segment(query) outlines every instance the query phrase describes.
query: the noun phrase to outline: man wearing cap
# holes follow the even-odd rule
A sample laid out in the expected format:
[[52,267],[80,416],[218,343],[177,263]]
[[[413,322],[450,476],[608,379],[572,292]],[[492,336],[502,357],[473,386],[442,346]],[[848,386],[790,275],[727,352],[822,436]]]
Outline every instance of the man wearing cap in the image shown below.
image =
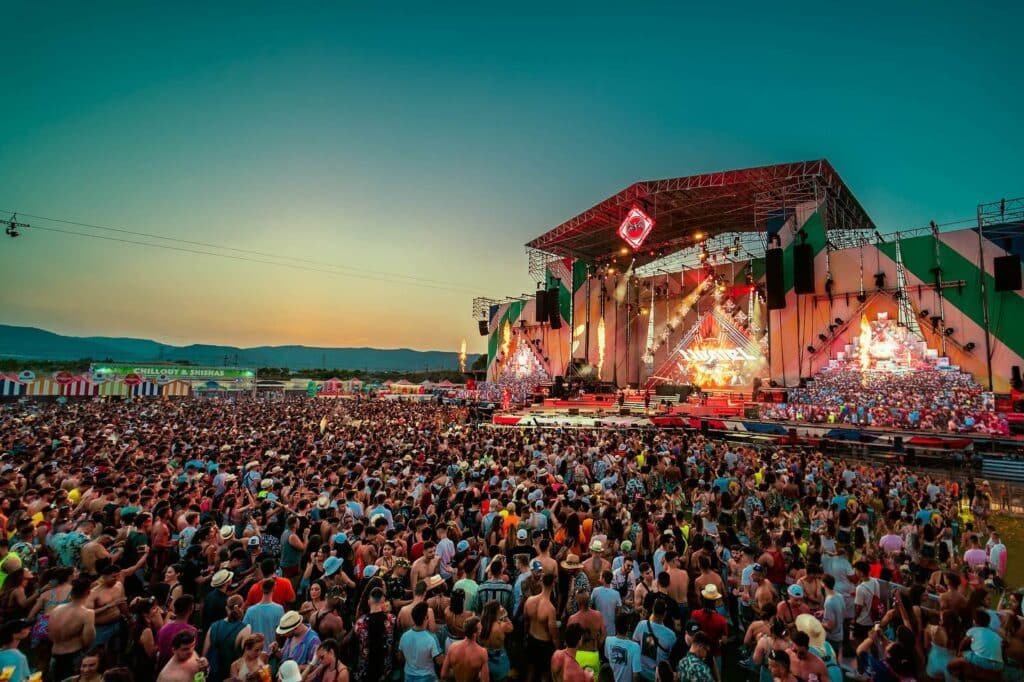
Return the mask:
[[304,622],[300,613],[296,611],[288,611],[281,618],[275,631],[277,635],[285,638],[284,644],[278,651],[276,641],[270,648],[271,655],[278,654],[281,662],[294,661],[298,664],[300,670],[304,670],[313,658],[320,645],[320,637]]
[[529,542],[529,531],[525,528],[520,528],[515,531],[514,538],[514,543],[509,543],[510,545],[506,552],[507,565],[511,566],[515,566],[515,557],[518,555],[525,555],[528,559],[532,559],[537,555],[537,551],[533,545]]
[[204,627],[208,627],[217,620],[224,617],[228,600],[228,594],[234,574],[230,570],[220,569],[212,577],[210,583],[211,589],[204,599],[202,613],[202,623]]
[[27,657],[18,648],[22,641],[29,637],[32,625],[30,621],[23,619],[15,619],[0,625],[0,671],[10,667],[13,671],[8,682],[24,682],[31,674]]
[[810,613],[810,610],[804,601],[804,592],[802,587],[798,584],[792,584],[787,589],[787,599],[779,604],[776,612],[778,617],[791,629],[795,623],[796,619],[799,615]]

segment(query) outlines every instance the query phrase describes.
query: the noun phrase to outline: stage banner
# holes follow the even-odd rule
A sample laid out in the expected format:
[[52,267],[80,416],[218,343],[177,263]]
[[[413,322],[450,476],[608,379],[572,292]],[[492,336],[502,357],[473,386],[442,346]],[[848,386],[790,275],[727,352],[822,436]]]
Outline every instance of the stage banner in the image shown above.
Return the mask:
[[99,372],[106,376],[117,375],[123,377],[133,374],[138,375],[146,379],[159,380],[189,379],[206,380],[233,380],[237,381],[252,380],[255,376],[255,371],[251,369],[223,368],[187,366],[112,366],[104,365],[91,368],[94,374]]

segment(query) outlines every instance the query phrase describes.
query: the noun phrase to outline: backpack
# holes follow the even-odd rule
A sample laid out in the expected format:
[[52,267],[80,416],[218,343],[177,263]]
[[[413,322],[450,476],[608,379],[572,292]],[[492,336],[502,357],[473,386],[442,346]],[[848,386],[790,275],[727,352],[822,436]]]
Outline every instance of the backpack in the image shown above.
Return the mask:
[[870,608],[870,612],[871,618],[875,621],[879,621],[886,615],[886,610],[879,593],[879,588],[876,580],[875,583],[875,589],[871,599]]

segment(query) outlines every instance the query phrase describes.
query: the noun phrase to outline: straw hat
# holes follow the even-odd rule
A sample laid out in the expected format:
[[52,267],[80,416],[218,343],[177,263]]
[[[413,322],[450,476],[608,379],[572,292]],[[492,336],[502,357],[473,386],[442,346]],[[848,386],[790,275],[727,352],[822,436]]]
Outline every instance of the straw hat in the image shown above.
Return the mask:
[[326,495],[322,495],[318,497],[316,503],[316,507],[321,510],[324,510],[328,508],[330,504],[330,498]]
[[819,648],[824,645],[826,638],[826,634],[823,626],[819,620],[810,614],[802,614],[797,616],[795,623],[796,629],[807,634],[810,640],[811,647]]
[[716,601],[723,598],[716,585],[712,583],[704,586],[701,591],[701,596],[705,599],[713,601]]
[[579,556],[574,554],[569,554],[564,561],[561,562],[561,567],[567,570],[577,570],[582,568]]
[[219,534],[222,540],[227,540],[231,539],[234,535],[234,527],[229,525],[223,525],[219,530]]
[[293,660],[286,660],[281,665],[278,672],[278,679],[282,682],[301,682],[302,676],[297,662]]
[[230,582],[234,575],[232,571],[225,569],[221,569],[214,574],[211,580],[211,586],[216,588]]
[[426,578],[425,580],[427,591],[432,590],[444,584],[444,580],[441,576],[437,575],[433,575]]
[[592,553],[596,554],[600,554],[604,552],[604,546],[601,540],[595,539],[590,543],[589,549]]
[[297,611],[288,611],[282,616],[276,629],[276,634],[281,635],[288,635],[303,622],[301,614]]

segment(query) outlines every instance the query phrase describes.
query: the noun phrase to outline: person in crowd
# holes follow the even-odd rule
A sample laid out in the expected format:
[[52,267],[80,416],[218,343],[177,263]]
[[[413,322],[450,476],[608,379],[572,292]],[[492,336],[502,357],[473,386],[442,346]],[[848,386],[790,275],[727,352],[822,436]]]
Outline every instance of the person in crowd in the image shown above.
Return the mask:
[[[28,664],[56,681],[73,677],[86,653],[98,653],[100,670],[128,669],[136,682],[203,674],[212,682],[232,677],[249,682],[276,675],[291,682],[374,682],[395,676],[482,675],[481,649],[489,678],[667,677],[688,670],[732,680],[745,656],[765,679],[834,675],[837,656],[859,650],[862,671],[882,676],[990,675],[1014,669],[1024,656],[1024,616],[1013,584],[1003,593],[1007,552],[997,518],[987,519],[987,497],[1000,497],[999,486],[965,476],[962,483],[897,461],[868,464],[787,442],[737,443],[699,432],[625,427],[498,429],[472,422],[464,406],[370,398],[335,402],[296,397],[276,400],[242,397],[236,400],[0,402],[0,515],[9,535],[0,534],[0,606],[13,624],[33,618]],[[899,424],[903,409],[919,428],[943,422],[957,430],[997,429],[986,402],[951,373],[952,393],[911,397],[902,378],[889,387],[904,405],[892,404],[888,393],[863,401],[865,388],[845,383],[813,402],[790,402],[811,421],[833,413],[837,423]],[[730,632],[742,636],[743,654],[728,657]],[[427,636],[448,656],[440,670]]]

